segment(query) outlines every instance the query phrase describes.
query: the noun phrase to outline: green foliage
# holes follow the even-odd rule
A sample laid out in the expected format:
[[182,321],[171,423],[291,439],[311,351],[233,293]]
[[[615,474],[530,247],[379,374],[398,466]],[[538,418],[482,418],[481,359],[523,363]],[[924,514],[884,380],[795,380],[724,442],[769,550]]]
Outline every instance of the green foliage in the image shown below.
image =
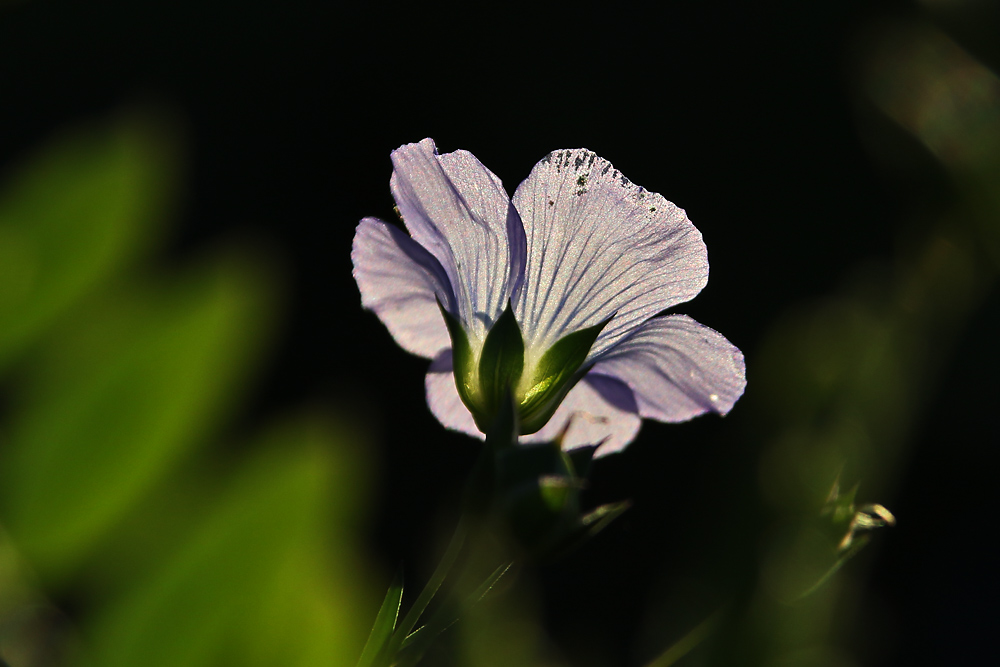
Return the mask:
[[334,536],[327,534],[330,506],[348,499],[338,498],[327,447],[336,440],[322,424],[305,419],[279,427],[229,482],[202,517],[193,517],[191,534],[164,558],[162,565],[140,579],[127,593],[106,608],[89,630],[95,639],[93,665],[184,665],[348,664],[359,648],[353,640],[344,643],[344,622],[351,626],[350,609],[338,608],[351,600],[334,597],[338,587],[330,575],[345,576],[339,569],[356,563],[331,561],[326,541]]
[[224,259],[161,286],[123,285],[91,300],[72,326],[59,327],[31,360],[29,374],[19,394],[0,477],[6,521],[22,549],[43,574],[59,576],[86,555],[87,550],[132,504],[203,437],[238,391],[250,352],[258,345],[262,290],[256,287],[253,270],[246,261]]
[[[364,463],[352,441],[359,437],[318,412],[287,418],[242,449],[250,454],[224,454],[207,446],[234,408],[265,341],[276,304],[267,258],[231,247],[180,269],[138,270],[160,236],[159,214],[168,199],[176,163],[165,150],[170,134],[144,117],[131,116],[110,125],[61,137],[14,175],[0,198],[0,363],[9,370],[9,403],[0,440],[0,521],[9,533],[9,541],[0,532],[0,628],[43,607],[46,591],[72,591],[83,603],[75,620],[83,649],[61,651],[60,665],[332,665],[353,663],[361,650],[367,616],[366,573],[355,530],[363,497]],[[21,633],[0,638],[0,654],[25,656],[58,647],[58,637]],[[37,575],[34,587],[25,572]]]
[[162,212],[171,192],[175,160],[169,149],[173,138],[159,127],[153,131],[137,117],[127,117],[117,123],[57,138],[17,171],[0,190],[0,370],[36,336],[54,323],[60,315],[142,256],[159,238]]

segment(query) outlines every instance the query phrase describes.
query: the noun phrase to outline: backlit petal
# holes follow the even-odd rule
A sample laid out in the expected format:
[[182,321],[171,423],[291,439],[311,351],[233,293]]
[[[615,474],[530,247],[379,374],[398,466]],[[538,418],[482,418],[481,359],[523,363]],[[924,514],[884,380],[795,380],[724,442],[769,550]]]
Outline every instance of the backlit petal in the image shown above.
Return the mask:
[[536,165],[527,179],[518,187],[513,199],[525,227],[528,259],[524,281],[513,302],[528,348],[539,354],[567,334],[614,317],[594,343],[589,359],[596,358],[650,317],[664,309],[693,298],[707,283],[708,271],[707,253],[701,235],[682,210],[659,195],[631,183],[607,161],[584,149],[555,151]]
[[524,442],[542,442],[555,440],[568,424],[562,445],[566,450],[584,446],[601,444],[594,456],[602,456],[619,451],[635,438],[641,425],[635,399],[630,389],[617,379],[590,372],[570,391],[546,426],[536,433],[520,438]]
[[666,422],[684,421],[710,411],[725,415],[729,412],[746,386],[744,355],[722,335],[684,315],[674,315],[650,319],[631,335],[597,361],[591,372],[613,376],[628,385],[634,392],[640,416]]
[[474,344],[483,340],[488,329],[503,311],[511,292],[521,281],[525,259],[523,226],[500,181],[470,153],[463,151],[438,156],[432,140],[426,139],[418,143],[403,146],[392,153],[394,169],[390,185],[400,213],[413,238],[439,260],[453,285],[456,302],[444,305],[460,320]]
[[386,326],[399,345],[413,354],[430,358],[451,345],[449,335],[435,297],[446,303],[453,298],[448,279],[438,261],[403,231],[374,218],[366,218],[358,225],[352,247],[353,274],[361,292],[363,306],[375,312]]

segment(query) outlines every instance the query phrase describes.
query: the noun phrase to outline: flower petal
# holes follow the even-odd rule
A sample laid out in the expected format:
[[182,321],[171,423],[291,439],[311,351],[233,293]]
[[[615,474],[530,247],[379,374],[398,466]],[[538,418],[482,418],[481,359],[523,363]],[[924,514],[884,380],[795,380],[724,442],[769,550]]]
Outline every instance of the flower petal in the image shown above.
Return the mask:
[[438,156],[431,138],[403,146],[392,153],[394,169],[390,185],[401,215],[413,238],[430,252],[441,263],[453,286],[456,301],[445,305],[462,323],[471,339],[481,343],[488,329],[503,311],[512,291],[521,282],[525,260],[524,230],[517,212],[511,204],[500,180],[487,169],[470,153],[461,151]]
[[667,422],[684,421],[711,410],[723,415],[729,412],[744,390],[746,384],[744,355],[722,335],[684,315],[653,317],[596,362],[591,372],[613,376],[628,385],[634,393],[641,416]]
[[462,401],[457,390],[453,369],[451,348],[440,352],[432,362],[425,379],[426,398],[431,412],[444,427],[474,436],[480,439],[485,439],[485,435],[479,430],[471,413]]
[[[501,312],[506,306],[507,300],[523,281],[526,261],[526,236],[521,219],[516,209],[510,201],[501,181],[468,151],[459,150],[438,156],[439,162],[447,175],[476,216],[491,225],[492,232],[496,233],[500,222],[504,222],[506,235],[500,234],[499,242],[506,240],[509,271],[507,284],[502,287],[504,296],[500,305]],[[499,258],[504,253],[501,247],[497,252]]]
[[445,303],[453,299],[450,283],[440,263],[415,241],[402,231],[376,218],[366,218],[358,225],[352,247],[353,274],[361,292],[363,307],[375,311],[399,345],[411,353],[431,359],[443,349],[451,346],[450,338],[437,301]]
[[658,195],[631,183],[607,161],[584,149],[555,151],[538,163],[512,198],[524,224],[528,250],[528,264],[523,285],[513,299],[527,347],[540,354],[565,335],[615,316],[596,339],[588,361],[610,348],[642,322],[665,309],[693,298],[707,283],[708,271],[707,252],[700,233],[681,209]]
[[584,377],[568,394],[549,422],[539,432],[520,438],[524,442],[542,442],[555,440],[568,424],[561,446],[566,450],[589,445],[600,445],[594,455],[598,457],[622,450],[638,433],[641,423],[635,398],[631,390],[622,382],[614,378],[591,372]]

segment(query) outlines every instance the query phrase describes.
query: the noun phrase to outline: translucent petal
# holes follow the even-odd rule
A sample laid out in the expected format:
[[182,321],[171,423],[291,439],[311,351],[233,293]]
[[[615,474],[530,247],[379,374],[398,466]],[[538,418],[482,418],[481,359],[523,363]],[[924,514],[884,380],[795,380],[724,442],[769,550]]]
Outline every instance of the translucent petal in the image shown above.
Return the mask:
[[432,362],[425,379],[426,398],[431,412],[444,427],[484,439],[484,435],[478,428],[470,411],[461,400],[456,386],[452,363],[452,350],[448,349],[440,352]]
[[[520,285],[523,280],[526,261],[526,237],[521,219],[516,209],[510,201],[501,181],[468,151],[461,150],[437,156],[443,169],[474,214],[491,226],[491,234],[498,234],[499,223],[503,222],[506,228],[506,236],[500,235],[498,242],[497,257],[503,257],[503,240],[507,243],[507,261],[509,265],[507,284],[502,286],[503,290],[500,306],[501,311],[505,308],[509,297]],[[502,275],[502,271],[497,271],[495,275]]]
[[392,153],[394,169],[390,185],[399,210],[412,237],[423,246],[441,263],[454,289],[456,302],[445,305],[462,323],[474,345],[484,339],[487,330],[502,312],[513,289],[519,285],[523,274],[525,247],[523,226],[500,181],[469,152],[461,151],[438,156],[432,140],[426,139],[418,143],[403,146]]
[[640,416],[666,422],[684,421],[710,411],[727,414],[743,392],[746,385],[744,355],[722,335],[684,315],[675,315],[650,319],[597,362],[591,372],[613,376],[628,385],[634,393]]
[[361,292],[363,306],[375,312],[386,326],[399,345],[411,353],[431,359],[443,349],[450,347],[450,338],[435,297],[447,304],[453,300],[450,284],[439,262],[404,232],[380,220],[365,217],[358,225],[352,247],[353,274]]
[[635,399],[630,389],[617,379],[592,372],[587,375],[571,390],[546,426],[536,433],[520,438],[524,442],[541,442],[554,440],[569,423],[563,442],[564,449],[601,444],[594,456],[602,456],[622,450],[638,434],[641,424]]
[[701,235],[682,210],[655,193],[632,184],[608,162],[585,149],[555,151],[538,163],[513,197],[526,231],[528,263],[522,288],[514,295],[515,311],[524,333],[526,346],[540,354],[566,334],[596,324],[616,314],[594,343],[589,360],[610,348],[642,322],[666,308],[693,298],[707,284],[708,270],[707,253]]

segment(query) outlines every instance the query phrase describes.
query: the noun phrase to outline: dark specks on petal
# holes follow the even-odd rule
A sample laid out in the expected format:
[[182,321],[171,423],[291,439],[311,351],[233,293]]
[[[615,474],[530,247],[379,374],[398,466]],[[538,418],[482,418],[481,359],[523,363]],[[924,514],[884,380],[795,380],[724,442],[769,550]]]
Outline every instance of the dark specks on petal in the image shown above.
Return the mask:
[[555,151],[551,160],[540,162],[517,190],[512,201],[520,213],[526,234],[528,263],[521,288],[514,296],[515,311],[527,346],[539,354],[566,335],[614,317],[594,344],[591,359],[610,347],[646,319],[697,294],[708,279],[707,255],[700,234],[683,212],[661,196],[633,184],[606,161],[584,149]]

